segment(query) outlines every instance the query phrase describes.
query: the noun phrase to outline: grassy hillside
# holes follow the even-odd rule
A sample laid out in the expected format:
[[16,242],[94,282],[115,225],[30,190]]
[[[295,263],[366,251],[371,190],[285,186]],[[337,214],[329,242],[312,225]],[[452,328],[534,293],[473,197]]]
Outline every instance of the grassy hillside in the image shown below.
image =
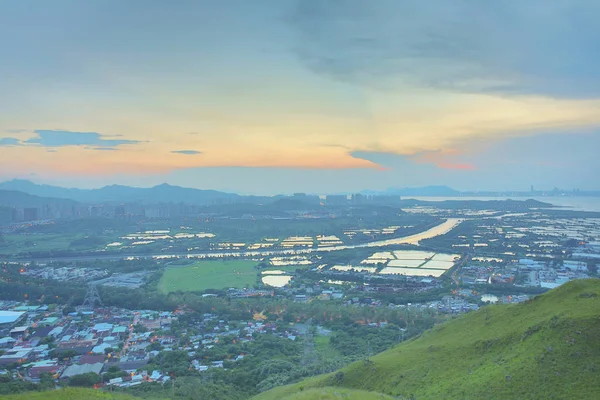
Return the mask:
[[279,399],[280,400],[341,400],[339,399],[348,400],[393,400],[394,398],[390,396],[373,392],[369,392],[360,390],[328,387],[329,388],[316,388],[310,389],[293,394],[291,394]]
[[138,398],[123,394],[117,394],[109,393],[98,390],[78,388],[66,388],[64,389],[51,391],[37,392],[28,392],[12,395],[0,396],[0,400],[140,400]]
[[255,400],[277,400],[282,399],[309,400],[315,398],[313,388],[327,388],[329,392],[342,388],[357,389],[410,399],[581,399],[600,398],[598,379],[600,372],[600,279],[571,282],[522,304],[490,306],[443,324],[414,339],[371,358],[369,362],[357,362],[335,373],[316,377],[293,385],[277,388],[257,396]]

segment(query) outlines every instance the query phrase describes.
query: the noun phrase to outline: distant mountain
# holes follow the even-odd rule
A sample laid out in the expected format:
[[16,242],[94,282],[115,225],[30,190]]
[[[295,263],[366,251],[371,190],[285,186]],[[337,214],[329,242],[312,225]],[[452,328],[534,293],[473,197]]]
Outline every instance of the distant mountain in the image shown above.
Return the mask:
[[336,372],[310,378],[295,384],[275,388],[256,396],[254,400],[302,400],[343,398],[338,393],[348,393],[344,398],[368,399],[490,399],[600,399],[600,387],[598,383],[598,367],[600,363],[600,279],[587,279],[572,281],[547,293],[520,304],[485,307],[439,325],[417,337],[368,359],[358,361]]
[[100,189],[90,190],[91,199],[96,198],[106,201],[121,201],[147,203],[176,203],[181,202],[195,204],[203,204],[210,203],[217,200],[234,199],[242,197],[240,195],[211,190],[206,190],[187,188],[166,184],[163,184],[149,188],[139,188],[117,185],[107,186]]
[[453,197],[458,196],[462,193],[447,186],[424,186],[426,187],[410,188],[390,188],[384,191],[363,191],[362,194],[371,195],[391,195],[405,197],[409,196],[424,197]]
[[161,203],[175,203],[182,202],[190,204],[210,204],[220,201],[226,202],[240,198],[240,195],[212,190],[203,190],[163,184],[149,188],[140,188],[118,185],[105,186],[99,189],[83,189],[65,188],[47,185],[39,185],[26,180],[11,180],[0,184],[0,190],[8,190],[19,191],[37,196],[69,199],[85,203],[118,202]]
[[63,198],[64,199],[80,200],[80,196],[87,191],[80,189],[70,189],[47,185],[39,185],[27,180],[15,179],[13,180],[0,183],[0,190],[7,190],[23,192],[32,195],[43,197]]
[[0,189],[0,206],[11,207],[40,207],[48,205],[74,205],[78,203],[73,200],[61,198],[45,197],[38,196],[14,190],[4,190]]

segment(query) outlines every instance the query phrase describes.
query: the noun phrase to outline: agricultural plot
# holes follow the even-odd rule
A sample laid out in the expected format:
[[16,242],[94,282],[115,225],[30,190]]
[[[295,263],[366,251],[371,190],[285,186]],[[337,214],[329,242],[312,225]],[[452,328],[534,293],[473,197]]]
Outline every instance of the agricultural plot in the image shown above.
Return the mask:
[[201,291],[209,289],[221,289],[233,287],[238,288],[250,287],[256,282],[257,274],[255,267],[257,263],[253,261],[237,260],[230,261],[199,261],[186,266],[173,266],[166,269],[158,285],[158,289],[164,293],[179,291]]
[[455,258],[459,257],[459,255],[453,254],[446,254],[438,253],[434,255],[431,260],[433,261],[437,261],[454,262]]
[[275,274],[266,274],[268,275],[263,275],[261,279],[263,283],[264,284],[268,286],[275,287],[283,287],[288,284],[291,280],[293,278],[289,275]]
[[[361,261],[361,265],[373,265],[382,264],[386,266],[379,272],[382,274],[398,274],[410,276],[431,276],[438,277],[455,265],[456,259],[461,256],[454,254],[446,254],[427,251],[398,250],[391,252],[378,252]],[[335,266],[331,269],[346,270],[338,266]]]
[[401,260],[391,260],[387,265],[390,267],[402,267],[413,268],[417,268],[426,262],[424,261],[426,260],[418,259],[403,259]]
[[425,269],[438,269],[447,270],[453,267],[454,266],[454,262],[442,261],[430,261],[425,264],[420,267],[420,268]]
[[394,251],[393,254],[397,259],[406,260],[414,259],[415,260],[424,260],[432,257],[436,254],[432,252],[421,251],[417,251],[401,250],[399,251]]
[[386,267],[379,273],[385,275],[390,274],[394,274],[412,276],[429,276],[438,277],[444,274],[446,270],[429,269],[419,268],[404,268],[390,267]]
[[349,265],[336,265],[330,268],[333,270],[344,272],[353,271],[358,272],[362,272],[375,273],[377,270],[377,268],[373,267],[353,266]]

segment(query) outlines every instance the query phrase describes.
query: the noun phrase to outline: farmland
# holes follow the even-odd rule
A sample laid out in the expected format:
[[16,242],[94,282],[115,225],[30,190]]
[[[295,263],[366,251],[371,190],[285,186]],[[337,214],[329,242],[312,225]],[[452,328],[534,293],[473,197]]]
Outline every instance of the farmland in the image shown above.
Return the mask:
[[234,287],[240,288],[247,287],[251,287],[257,281],[256,262],[236,260],[234,261],[204,261],[194,262],[188,265],[182,266],[173,265],[166,269],[158,285],[158,289],[164,293],[180,291],[200,291],[210,289],[220,289]]

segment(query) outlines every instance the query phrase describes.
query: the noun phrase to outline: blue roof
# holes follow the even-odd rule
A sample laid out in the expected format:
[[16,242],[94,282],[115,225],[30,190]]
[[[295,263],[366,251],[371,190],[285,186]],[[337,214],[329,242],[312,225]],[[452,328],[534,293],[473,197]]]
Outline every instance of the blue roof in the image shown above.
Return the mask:
[[0,324],[7,324],[16,322],[24,313],[23,312],[5,311],[0,311]]

